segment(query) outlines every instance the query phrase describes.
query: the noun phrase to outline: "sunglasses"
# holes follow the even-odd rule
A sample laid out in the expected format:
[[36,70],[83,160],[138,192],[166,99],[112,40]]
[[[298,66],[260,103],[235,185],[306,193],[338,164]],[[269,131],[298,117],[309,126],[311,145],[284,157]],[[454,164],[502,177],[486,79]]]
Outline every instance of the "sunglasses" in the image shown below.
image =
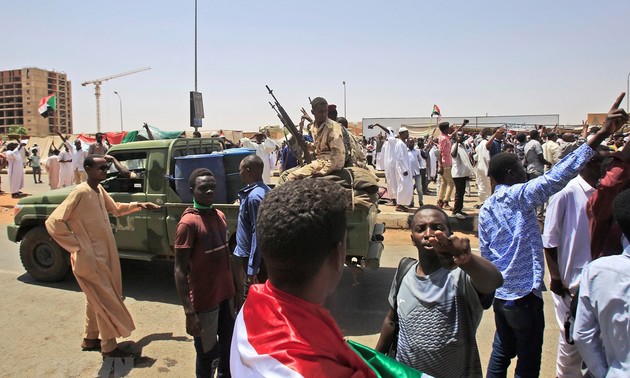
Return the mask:
[[100,171],[108,171],[110,168],[112,164],[113,163],[108,163],[108,164],[99,166],[96,168]]

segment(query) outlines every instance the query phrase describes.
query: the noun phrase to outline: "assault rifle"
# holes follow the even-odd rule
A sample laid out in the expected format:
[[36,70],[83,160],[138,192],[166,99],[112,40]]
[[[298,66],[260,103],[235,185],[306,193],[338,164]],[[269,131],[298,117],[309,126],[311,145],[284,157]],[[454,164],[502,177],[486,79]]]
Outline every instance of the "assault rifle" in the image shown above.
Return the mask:
[[270,88],[266,85],[267,90],[274,100],[275,106],[270,101],[270,104],[276,112],[284,127],[289,130],[289,131],[293,137],[289,143],[290,148],[292,149],[301,164],[301,156],[306,164],[310,163],[312,160],[308,148],[304,139],[289,116],[280,104]]
[[[297,143],[294,138],[288,139],[285,133],[285,141],[287,145],[293,152],[300,166],[304,165],[303,160],[302,151]],[[269,101],[269,104],[275,112],[285,128],[289,129],[288,128],[284,119],[273,103]],[[282,169],[284,172],[285,168],[283,165]]]

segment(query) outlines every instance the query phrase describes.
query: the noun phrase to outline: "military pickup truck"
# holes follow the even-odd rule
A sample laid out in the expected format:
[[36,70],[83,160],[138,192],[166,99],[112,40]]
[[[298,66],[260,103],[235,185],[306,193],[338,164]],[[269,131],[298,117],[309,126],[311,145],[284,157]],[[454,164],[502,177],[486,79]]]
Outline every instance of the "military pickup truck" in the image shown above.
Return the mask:
[[[184,210],[193,204],[183,202],[176,190],[175,179],[175,157],[213,153],[217,142],[209,138],[181,139],[134,142],[113,146],[108,152],[133,173],[131,178],[120,177],[113,166],[102,184],[116,202],[153,202],[163,207],[157,211],[142,211],[123,217],[109,217],[121,258],[151,261],[158,259],[174,259],[174,238],[176,227]],[[69,254],[64,250],[48,235],[44,222],[51,213],[67,196],[74,187],[68,187],[21,199],[15,207],[14,223],[7,227],[8,239],[14,242],[20,242],[20,257],[25,270],[37,280],[52,282],[62,280],[69,273]],[[353,273],[365,267],[375,269],[379,267],[383,244],[384,224],[376,223],[377,207],[356,206],[348,215],[347,262],[354,267]],[[231,236],[235,235],[238,213],[238,204],[228,203],[218,203],[214,206],[225,213]],[[234,202],[234,194],[227,196],[226,202]]]

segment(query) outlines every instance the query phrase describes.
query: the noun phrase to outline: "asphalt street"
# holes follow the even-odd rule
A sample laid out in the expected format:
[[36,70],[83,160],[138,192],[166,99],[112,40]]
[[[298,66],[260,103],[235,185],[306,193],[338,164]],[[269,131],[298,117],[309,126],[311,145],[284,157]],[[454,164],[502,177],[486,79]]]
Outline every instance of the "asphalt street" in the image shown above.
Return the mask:
[[[0,376],[61,377],[97,376],[109,368],[102,363],[100,354],[93,352],[82,352],[79,347],[82,338],[84,310],[84,297],[72,275],[57,283],[42,283],[34,281],[24,270],[19,259],[19,245],[8,241],[6,237],[6,225],[0,225],[0,283],[3,293],[0,297],[1,314],[0,331],[4,339],[0,346]],[[164,261],[158,262],[122,261],[124,295],[137,328],[128,340],[121,340],[131,349],[141,352],[143,357],[129,373],[130,376],[193,376],[195,355],[191,337],[186,334],[183,311],[179,303],[173,279],[173,263]],[[416,256],[417,252],[411,244],[408,230],[389,230],[385,234],[385,248],[379,270],[368,270],[356,278],[346,270],[339,286],[326,304],[337,321],[344,336],[369,346],[376,344],[382,321],[388,308],[387,295],[399,260],[404,256]],[[545,293],[546,330],[541,377],[554,377],[558,328],[553,313],[553,304],[549,293]],[[491,349],[494,327],[492,310],[487,310],[478,331],[478,342],[482,364],[485,370]],[[27,181],[26,193],[36,193],[48,190],[45,184],[35,185]],[[471,238],[474,249],[478,244],[474,235],[465,235]],[[8,182],[3,175],[3,189]]]

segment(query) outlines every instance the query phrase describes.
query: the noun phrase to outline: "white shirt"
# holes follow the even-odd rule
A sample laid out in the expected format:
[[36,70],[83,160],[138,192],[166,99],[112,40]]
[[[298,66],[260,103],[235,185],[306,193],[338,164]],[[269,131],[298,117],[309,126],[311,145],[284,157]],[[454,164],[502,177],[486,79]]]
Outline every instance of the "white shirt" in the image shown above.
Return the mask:
[[564,189],[551,197],[547,208],[543,236],[543,247],[548,248],[557,247],[558,266],[560,271],[562,281],[564,286],[570,289],[571,293],[575,294],[579,283],[582,270],[591,260],[590,247],[591,243],[589,223],[586,211],[586,204],[589,198],[595,190],[579,175],[568,183]]
[[478,171],[487,176],[488,172],[488,168],[490,157],[489,150],[485,146],[487,141],[484,139],[482,139],[475,149],[476,153],[475,157],[477,161],[476,167]]
[[527,164],[526,171],[528,173],[536,173],[540,175],[544,174],[544,164],[539,160],[538,155],[543,153],[542,147],[540,143],[536,140],[532,139],[525,145],[524,150]]
[[241,143],[243,147],[247,148],[256,149],[256,155],[260,157],[263,162],[263,181],[268,185],[271,181],[271,171],[270,156],[271,152],[275,151],[277,146],[275,142],[269,138],[267,138],[260,144],[247,138],[242,138]]
[[420,175],[420,166],[419,161],[421,158],[418,150],[414,149],[412,149],[408,151],[408,152],[410,164],[410,169],[412,177],[414,177]]
[[451,173],[453,178],[460,178],[473,176],[473,168],[468,154],[465,148],[462,143],[453,143],[453,152],[456,147],[458,149],[457,156],[452,158],[452,169]]
[[582,273],[579,297],[579,301],[573,335],[575,343],[591,374],[595,377],[630,377],[630,312],[628,304],[630,296],[630,247],[626,247],[622,255],[602,257],[592,262]]
[[75,146],[73,146],[67,139],[65,144],[72,153],[72,160],[73,170],[79,170],[77,171],[85,172],[84,166],[83,166],[85,158],[87,157],[87,151],[83,150],[77,150]]
[[[427,169],[427,162],[425,158],[423,158],[421,152],[423,152],[419,149],[416,149],[417,153],[418,151],[418,155],[419,161],[420,169]],[[427,155],[428,157],[428,154]]]

